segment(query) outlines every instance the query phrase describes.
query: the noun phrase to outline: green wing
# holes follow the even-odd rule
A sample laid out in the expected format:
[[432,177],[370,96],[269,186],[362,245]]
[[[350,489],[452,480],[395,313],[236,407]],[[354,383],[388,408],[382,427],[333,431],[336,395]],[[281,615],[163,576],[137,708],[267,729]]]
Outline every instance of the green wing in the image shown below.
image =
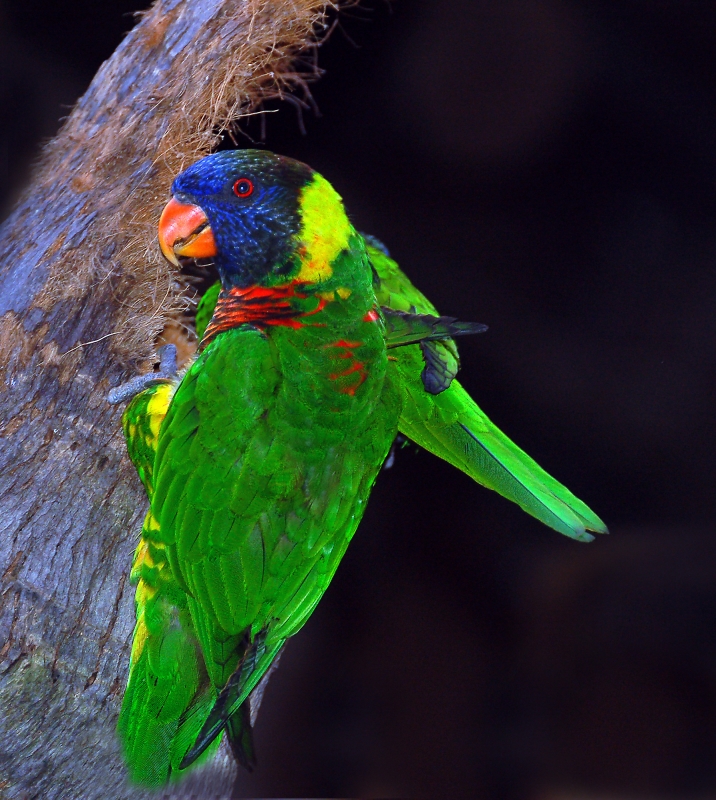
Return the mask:
[[176,583],[164,551],[150,540],[157,522],[150,511],[145,520],[141,540],[134,559],[132,578],[137,584],[136,599],[136,621],[130,664],[130,673],[118,723],[118,730],[132,779],[145,785],[159,787],[176,775],[176,767],[200,729],[202,708],[208,713],[215,699],[205,668],[199,644],[188,608],[186,595]]
[[[340,348],[310,345],[326,341],[324,326],[306,326],[305,341],[296,340],[290,329],[277,327],[270,338],[249,325],[225,331],[202,351],[177,390],[160,433],[152,508],[160,527],[148,533],[149,541],[164,544],[173,575],[185,591],[209,675],[218,697],[209,715],[202,708],[187,713],[202,729],[177,766],[180,770],[197,758],[224,727],[234,731],[243,704],[277,656],[286,639],[303,625],[328,585],[357,526],[375,476],[387,453],[395,428],[377,397],[355,409],[351,393],[336,391],[333,384],[316,378],[315,361],[321,358],[330,369],[344,369]],[[348,329],[366,330],[359,335],[365,346],[384,352],[381,328],[371,320],[359,320]],[[346,449],[344,419],[350,427],[353,447]],[[315,399],[320,391],[331,398],[332,408]],[[383,383],[378,368],[364,379]],[[336,333],[338,342],[353,336]],[[367,415],[368,424],[353,416]],[[286,375],[306,377],[288,381]]]
[[[403,396],[403,409],[399,424],[400,431],[415,442],[463,471],[479,483],[515,502],[525,511],[561,533],[581,541],[594,539],[587,531],[606,532],[606,526],[588,507],[538,465],[491,422],[454,378],[459,363],[454,342],[447,340],[400,347],[390,352],[395,356],[392,362]],[[368,237],[367,250],[374,272],[374,286],[380,306],[406,313],[438,316],[437,310],[412,284],[379,243]],[[441,391],[432,394],[422,375],[431,358],[437,359],[441,373],[448,377],[439,379]],[[431,345],[431,351],[425,352],[425,344]]]
[[[153,540],[159,525],[150,510],[145,518],[138,547],[135,552],[130,579],[137,587],[135,595],[136,620],[128,680],[118,723],[118,730],[132,780],[150,786],[162,786],[176,773],[171,764],[177,765],[199,731],[202,708],[207,715],[216,697],[208,679],[188,606],[186,593],[180,588],[171,571],[164,548]],[[179,380],[161,380],[133,397],[121,418],[129,455],[151,500],[154,492],[154,464],[160,429]]]
[[[132,779],[141,784],[158,787],[177,777],[186,753],[194,744],[206,719],[217,700],[217,693],[207,672],[200,643],[189,607],[191,601],[175,577],[168,562],[165,545],[160,541],[159,524],[150,509],[146,515],[129,580],[137,586],[135,597],[136,619],[128,683],[118,723],[118,730]],[[154,468],[160,430],[179,382],[179,378],[159,381],[133,397],[121,419],[129,456],[151,501],[154,495]],[[248,770],[255,764],[249,708],[247,702],[232,716],[222,721],[235,757]],[[218,293],[212,287],[199,304],[208,314],[204,327],[210,318]],[[204,760],[214,752],[220,740],[215,738],[218,729],[193,760]]]

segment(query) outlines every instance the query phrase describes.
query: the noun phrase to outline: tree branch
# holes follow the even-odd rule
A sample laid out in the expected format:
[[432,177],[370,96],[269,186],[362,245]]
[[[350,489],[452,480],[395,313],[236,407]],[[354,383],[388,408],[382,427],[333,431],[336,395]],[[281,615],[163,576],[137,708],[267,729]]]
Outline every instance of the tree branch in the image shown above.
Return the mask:
[[[155,227],[173,176],[191,161],[210,150],[226,127],[269,97],[282,97],[316,75],[313,65],[302,72],[297,59],[314,45],[331,4],[320,0],[158,0],[103,67],[41,159],[32,184],[0,234],[0,576],[0,795],[75,798],[136,798],[145,794],[127,785],[113,729],[125,683],[133,616],[133,590],[126,579],[145,503],[140,485],[126,458],[117,409],[104,401],[109,390],[152,357],[157,336],[187,306],[182,285],[163,262],[156,243]],[[229,793],[234,767],[221,757],[188,784],[161,796],[221,796]]]

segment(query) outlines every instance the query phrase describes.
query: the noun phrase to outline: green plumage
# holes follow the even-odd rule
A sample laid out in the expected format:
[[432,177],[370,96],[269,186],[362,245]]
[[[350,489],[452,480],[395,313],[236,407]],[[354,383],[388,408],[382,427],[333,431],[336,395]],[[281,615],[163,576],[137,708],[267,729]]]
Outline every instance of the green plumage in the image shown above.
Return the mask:
[[[442,317],[382,250],[353,231],[333,190],[318,175],[308,187],[326,201],[326,215],[343,234],[325,267],[307,244],[294,266],[293,284],[282,295],[265,289],[258,296],[269,322],[225,324],[227,299],[213,286],[198,305],[197,328],[202,336],[210,319],[214,331],[180,381],[152,386],[133,399],[123,417],[128,449],[151,500],[131,575],[138,584],[135,640],[119,730],[133,779],[157,787],[176,777],[218,742],[218,734],[225,730],[239,762],[250,768],[254,760],[247,700],[287,640],[305,623],[329,584],[363,514],[372,485],[398,431],[512,501],[556,530],[578,539],[590,539],[585,530],[605,531],[604,523],[493,426],[454,378],[460,361],[452,337],[484,328]],[[304,229],[325,224],[313,211],[314,196],[304,190],[299,203]],[[303,241],[324,241],[314,232]],[[297,316],[282,313],[287,303]]]
[[197,337],[199,341],[203,338],[204,334],[213,314],[221,288],[221,284],[218,280],[216,283],[212,284],[200,299],[197,305],[195,324]]

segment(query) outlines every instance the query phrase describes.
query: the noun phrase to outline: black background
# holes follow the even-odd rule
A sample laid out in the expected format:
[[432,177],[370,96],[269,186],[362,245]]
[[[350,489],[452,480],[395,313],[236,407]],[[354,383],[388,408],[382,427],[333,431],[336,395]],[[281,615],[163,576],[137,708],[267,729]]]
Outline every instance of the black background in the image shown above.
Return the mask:
[[[358,229],[376,234],[442,312],[490,325],[489,333],[461,343],[462,381],[497,425],[606,519],[612,533],[587,546],[562,538],[426,452],[402,449],[393,468],[380,476],[363,522],[329,591],[306,627],[290,644],[267,693],[257,729],[260,768],[242,784],[247,796],[432,796],[553,799],[597,796],[628,798],[705,797],[716,792],[716,549],[714,538],[716,327],[716,4],[710,2],[609,0],[402,0],[389,6],[379,1],[349,12],[319,56],[328,73],[313,89],[322,116],[303,114],[307,135],[302,137],[291,105],[266,116],[266,147],[309,162],[337,187]],[[5,210],[27,176],[29,160],[132,24],[130,0],[2,1],[0,5],[0,135],[5,172]],[[254,119],[245,128],[255,138],[261,133]]]

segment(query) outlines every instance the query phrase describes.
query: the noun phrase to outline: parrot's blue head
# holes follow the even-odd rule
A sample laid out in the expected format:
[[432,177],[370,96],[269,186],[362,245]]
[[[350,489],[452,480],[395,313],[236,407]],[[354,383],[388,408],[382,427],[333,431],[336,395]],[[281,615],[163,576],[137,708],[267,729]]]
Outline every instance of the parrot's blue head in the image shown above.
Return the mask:
[[176,266],[181,259],[210,260],[217,268],[224,288],[284,283],[298,267],[296,253],[298,235],[302,226],[300,203],[303,188],[312,182],[316,173],[303,163],[268,152],[250,149],[220,152],[201,159],[176,177],[172,186],[172,199],[163,212],[159,227],[159,238],[163,253]]

